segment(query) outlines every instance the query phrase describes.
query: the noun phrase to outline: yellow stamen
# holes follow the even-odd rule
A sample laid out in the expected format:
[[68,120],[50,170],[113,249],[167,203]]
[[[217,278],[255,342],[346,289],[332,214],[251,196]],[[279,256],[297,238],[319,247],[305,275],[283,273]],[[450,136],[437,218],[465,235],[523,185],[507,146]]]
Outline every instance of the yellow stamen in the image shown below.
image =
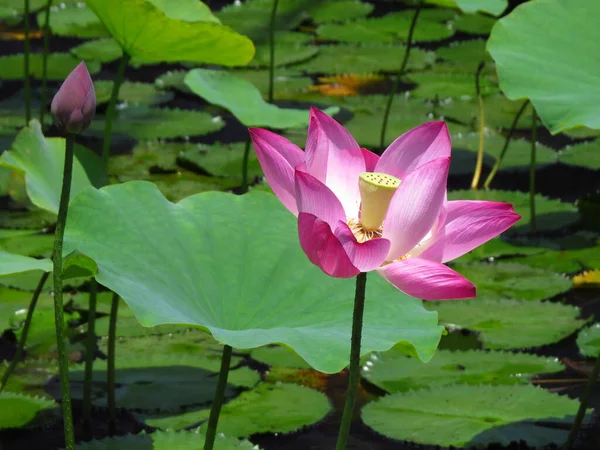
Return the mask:
[[359,177],[359,188],[362,202],[361,211],[361,218],[360,222],[364,230],[379,230],[383,223],[389,204],[394,193],[400,184],[401,180],[385,173],[371,172],[364,172]]

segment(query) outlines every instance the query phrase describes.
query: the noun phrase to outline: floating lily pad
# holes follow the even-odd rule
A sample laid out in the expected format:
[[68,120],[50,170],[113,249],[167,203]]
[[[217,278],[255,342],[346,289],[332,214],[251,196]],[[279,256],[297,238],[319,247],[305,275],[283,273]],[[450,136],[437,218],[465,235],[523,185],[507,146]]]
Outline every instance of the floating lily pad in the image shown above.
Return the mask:
[[440,322],[453,329],[468,329],[480,333],[480,338],[486,348],[495,349],[505,349],[537,347],[554,343],[568,336],[584,325],[587,321],[579,319],[580,310],[573,306],[550,302],[536,302],[507,299],[478,299],[464,301],[427,303],[428,307],[438,311],[440,318]]
[[[118,293],[127,302],[143,325],[186,324],[209,330],[217,340],[237,348],[252,348],[276,342],[290,346],[317,370],[331,373],[341,370],[347,363],[354,285],[353,280],[335,279],[326,276],[306,259],[298,244],[295,219],[273,196],[261,192],[242,196],[219,193],[207,193],[189,197],[177,204],[169,203],[152,184],[145,182],[130,182],[81,193],[72,203],[66,233],[65,252],[74,247],[98,263],[98,282]],[[402,340],[413,346],[421,359],[429,359],[439,340],[440,332],[435,315],[428,315],[419,300],[409,298],[378,277],[371,277],[367,287],[368,306],[365,315],[362,351],[384,350]]]
[[[305,110],[279,108],[278,106],[265,102],[257,88],[252,83],[229,72],[205,69],[194,69],[185,76],[185,83],[194,93],[208,101],[228,109],[244,126],[265,127],[280,129],[299,127],[308,125],[309,115]],[[338,109],[336,108],[325,112],[331,114],[335,113]]]
[[[210,146],[201,144],[195,145],[184,150],[181,155],[181,159],[186,165],[190,164],[215,176],[241,179],[243,156],[245,148],[245,143],[221,144],[218,143]],[[249,178],[254,178],[264,175],[256,157],[256,153],[251,149],[249,156],[248,167]]]
[[[399,70],[405,47],[400,45],[374,45],[351,46],[347,45],[325,45],[319,46],[319,53],[313,58],[305,62],[295,65],[294,68],[310,73],[321,73],[332,74],[355,73],[394,72]],[[407,68],[413,70],[422,69],[433,64],[436,56],[431,52],[412,48]]]
[[102,38],[104,39],[91,40],[83,43],[71,49],[71,52],[78,58],[86,61],[87,62],[96,60],[105,63],[111,62],[119,59],[122,55],[122,50],[118,43],[113,38]]
[[572,286],[572,281],[568,278],[546,270],[534,268],[520,264],[514,263],[468,263],[464,264],[456,264],[452,267],[476,285],[479,299],[493,296],[519,298],[526,300],[536,300],[553,297],[569,290]]
[[[416,88],[410,91],[411,96],[419,98],[435,99],[436,98],[444,99],[449,98],[476,98],[475,85],[475,78],[473,74],[455,74],[433,73],[412,73],[407,80],[419,84]],[[488,77],[482,77],[480,83],[481,92],[484,96],[497,93],[499,91],[498,87],[493,84]]]
[[87,0],[87,5],[96,15],[127,54],[146,61],[159,62],[172,62],[183,61],[218,64],[229,66],[247,64],[254,56],[254,47],[250,39],[235,32],[229,28],[214,22],[190,22],[170,18],[154,5],[146,0],[131,0],[124,3],[120,0]]
[[292,350],[286,347],[273,345],[256,348],[251,351],[250,356],[255,360],[271,366],[286,367],[304,369],[310,369],[310,365],[303,360],[299,355]]
[[[224,123],[222,119],[201,111],[163,108],[149,108],[140,106],[127,108],[118,112],[113,121],[113,134],[118,133],[126,134],[139,139],[147,139],[170,138],[205,135],[217,131],[223,127]],[[88,134],[92,132],[99,136],[103,135],[105,118],[98,117],[92,121]]]
[[[59,4],[51,7],[50,21],[49,24],[51,30],[54,35],[73,37],[85,38],[106,37],[110,36],[109,32],[92,10],[86,6],[83,2],[66,2],[68,3]],[[37,16],[37,23],[40,28],[44,26],[46,13],[41,11]]]
[[[40,123],[36,120],[32,120],[28,127],[23,128],[15,140],[10,151],[3,153],[0,157],[0,164],[20,171],[25,173],[27,192],[32,202],[38,207],[55,214],[58,212],[62,183],[65,152],[65,138],[45,138],[42,133]],[[75,144],[74,148],[73,177],[71,185],[71,198],[73,198],[84,188],[92,185],[99,186],[105,184],[105,177],[102,170],[100,161],[96,154],[84,147]]]
[[497,351],[484,352],[479,350],[461,351],[438,350],[430,362],[424,364],[400,351],[393,349],[386,352],[372,354],[364,366],[362,374],[370,382],[390,393],[404,392],[416,389],[422,389],[457,384],[527,384],[534,375],[542,373],[559,372],[564,368],[557,358],[549,358],[528,354]]
[[[48,56],[47,69],[47,79],[60,81],[64,80],[81,61],[81,60],[68,53],[50,53]],[[10,55],[0,56],[0,73],[2,73],[2,78],[8,80],[20,80],[24,78],[24,54],[14,54]],[[43,72],[43,57],[41,53],[32,53],[30,56],[30,76],[41,79]],[[90,74],[94,74],[100,71],[100,63],[97,61],[89,61],[86,65]]]
[[[197,430],[192,431],[181,431],[177,432],[169,431],[165,432],[157,431],[151,434],[142,433],[135,435],[129,435],[82,442],[76,446],[76,450],[141,450],[145,449],[166,450],[200,448],[204,444],[205,435]],[[218,434],[215,439],[214,450],[260,450],[258,446],[254,446],[251,442],[223,436]]]
[[[529,203],[529,194],[515,191],[488,190],[490,191],[459,190],[457,191],[450,191],[448,194],[448,200],[477,200],[498,201],[511,203],[514,207],[515,211],[522,216],[519,222],[509,230],[508,234],[515,232],[529,231],[530,216]],[[536,222],[537,230],[542,232],[556,230],[572,225],[579,220],[579,215],[574,205],[545,197],[538,194],[536,197]]]
[[[479,133],[470,133],[466,135],[456,136],[452,137],[452,152],[453,164],[455,157],[459,156],[460,168],[458,163],[451,166],[451,172],[458,173],[472,173],[474,169],[479,146]],[[501,170],[529,170],[531,155],[531,143],[527,141],[519,139],[512,139],[501,166]],[[500,155],[505,142],[505,137],[497,135],[487,135],[484,139],[484,165],[491,167],[495,164],[497,159]],[[536,165],[541,166],[555,163],[558,157],[557,152],[542,144],[536,143]]]
[[[568,436],[568,427],[577,411],[579,402],[566,396],[561,396],[533,386],[479,386],[457,385],[394,394],[383,398],[364,407],[362,413],[363,421],[374,430],[390,438],[414,442],[419,444],[462,447],[481,446],[492,444],[508,445],[514,442],[525,441],[528,445],[539,447],[551,444],[562,445]],[[560,423],[565,429],[556,428]]]
[[600,169],[600,140],[595,140],[571,146],[570,146],[560,151],[559,156],[559,161],[564,164],[575,166],[585,167],[596,170]]
[[589,327],[582,329],[579,334],[577,338],[577,343],[580,353],[585,356],[590,357],[600,357],[600,323],[597,323]]
[[600,3],[583,0],[576,0],[565,3],[553,1],[522,4],[495,24],[488,42],[488,48],[496,63],[501,87],[506,96],[512,99],[530,99],[543,123],[553,134],[578,126],[600,128],[600,97],[596,88],[600,82],[600,63],[589,56],[596,52],[597,29],[589,19],[600,14]]
[[42,426],[56,420],[58,415],[58,405],[53,401],[46,399],[7,392],[4,392],[0,394],[0,430],[23,428],[32,428]]
[[[130,82],[126,81],[121,86],[119,92],[119,100],[133,105],[145,105],[149,106],[156,105],[170,101],[175,96],[171,92],[159,89],[152,83]],[[111,96],[113,85],[112,81],[101,80],[94,83],[97,104],[108,103]]]

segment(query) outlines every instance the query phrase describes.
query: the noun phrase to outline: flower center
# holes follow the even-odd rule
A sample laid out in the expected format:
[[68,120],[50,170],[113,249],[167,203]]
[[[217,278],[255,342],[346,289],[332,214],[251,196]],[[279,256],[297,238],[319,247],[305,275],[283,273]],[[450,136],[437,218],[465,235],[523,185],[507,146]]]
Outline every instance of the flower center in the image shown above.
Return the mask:
[[365,172],[359,175],[359,187],[361,198],[361,211],[360,224],[362,229],[366,232],[379,232],[384,220],[390,202],[394,193],[402,181],[388,174],[376,172]]

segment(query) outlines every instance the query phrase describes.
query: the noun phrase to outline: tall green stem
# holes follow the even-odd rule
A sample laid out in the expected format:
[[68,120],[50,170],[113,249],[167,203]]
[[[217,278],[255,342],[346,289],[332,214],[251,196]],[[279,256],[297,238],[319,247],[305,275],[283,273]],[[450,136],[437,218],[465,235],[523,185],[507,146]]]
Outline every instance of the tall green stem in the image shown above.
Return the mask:
[[248,192],[248,187],[249,183],[248,176],[248,172],[249,156],[251,144],[251,140],[249,137],[245,145],[244,153],[243,157],[242,178],[242,193]]
[[500,154],[493,167],[484,184],[484,188],[488,189],[495,176],[497,172],[501,166],[505,155],[509,146],[512,137],[520,119],[528,104],[529,104],[529,100],[525,100],[517,113],[514,118],[509,131],[507,135],[502,149]]
[[116,409],[115,386],[115,354],[116,332],[117,319],[119,300],[118,294],[113,292],[109,320],[107,363],[107,388],[108,386],[107,400],[109,416],[109,435],[113,436],[116,432]]
[[62,399],[62,411],[66,446],[66,450],[74,450],[75,446],[69,379],[67,345],[63,306],[63,282],[62,278],[63,268],[63,257],[62,253],[64,233],[68,209],[72,178],[73,158],[74,136],[69,133],[66,137],[66,146],[62,187],[55,233],[53,256],[54,305],[59,370]]
[[30,7],[29,0],[24,0],[24,75],[25,97],[25,125],[27,126],[31,118],[31,95],[30,72],[30,25],[29,21],[30,11]]
[[476,91],[476,95],[478,99],[479,105],[479,146],[475,169],[471,185],[471,189],[477,189],[481,175],[483,163],[484,149],[485,126],[484,103],[480,88],[480,79],[481,73],[485,65],[485,61],[480,61],[475,77]]
[[572,428],[570,432],[566,444],[565,442],[564,450],[570,450],[572,449],[583,421],[590,398],[597,380],[600,375],[600,354],[596,359],[596,363],[587,384],[580,402],[579,408]]
[[411,22],[407,38],[406,48],[403,60],[395,82],[390,92],[385,111],[380,137],[380,147],[383,149],[385,145],[385,137],[388,120],[394,96],[400,85],[401,79],[405,71],[408,62],[412,44],[413,35],[423,2],[423,0],[420,0],[417,6]]
[[16,352],[9,366],[4,374],[0,383],[0,393],[4,390],[10,376],[14,371],[20,361],[23,354],[27,338],[33,315],[37,302],[47,280],[49,276],[49,272],[44,272],[37,285],[28,308],[26,317],[21,335]]
[[127,53],[123,52],[123,53],[114,82],[110,99],[105,118],[105,123],[104,138],[102,156],[102,161],[105,168],[107,168],[111,149],[112,124],[121,85],[123,81],[125,71],[131,57]]
[[43,127],[47,98],[47,65],[49,49],[49,39],[50,31],[49,24],[52,2],[54,0],[48,0],[46,5],[45,18],[43,32],[43,49],[42,72],[41,102],[40,105],[40,123]]
[[217,386],[209,417],[204,446],[204,450],[213,450],[219,417],[224,398],[231,360],[232,350],[232,346],[225,345],[223,349],[222,357]]
[[362,271],[356,278],[356,283],[354,305],[352,328],[350,359],[348,390],[336,447],[336,450],[345,450],[349,434],[355,406],[360,376],[360,355],[365,296],[367,273]]
[[269,81],[268,102],[271,103],[273,102],[274,90],[274,77],[275,55],[275,23],[276,13],[278,5],[278,0],[273,0],[273,4],[271,12],[269,31],[270,47],[270,53],[269,76]]
[[97,291],[98,286],[96,281],[93,277],[90,282],[88,317],[87,323],[88,327],[87,335],[85,361],[85,372],[83,398],[83,422],[87,432],[91,431],[92,388],[93,363],[96,347],[95,321],[96,315]]
[[536,113],[535,108],[532,108],[532,118],[531,141],[531,152],[529,189],[530,213],[531,218],[530,221],[531,232],[535,234],[537,230],[536,223],[535,192],[536,158],[536,146],[537,132]]

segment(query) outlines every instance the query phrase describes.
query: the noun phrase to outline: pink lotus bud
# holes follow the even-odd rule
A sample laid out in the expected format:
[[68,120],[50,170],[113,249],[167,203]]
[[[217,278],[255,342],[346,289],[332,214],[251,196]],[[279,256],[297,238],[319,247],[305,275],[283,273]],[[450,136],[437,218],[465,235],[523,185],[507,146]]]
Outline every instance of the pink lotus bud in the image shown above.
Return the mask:
[[81,62],[68,76],[57,93],[54,97],[51,106],[51,110],[55,123],[61,131],[72,134],[77,134],[87,129],[94,117],[96,105],[96,100],[94,86],[90,75],[84,62]]

